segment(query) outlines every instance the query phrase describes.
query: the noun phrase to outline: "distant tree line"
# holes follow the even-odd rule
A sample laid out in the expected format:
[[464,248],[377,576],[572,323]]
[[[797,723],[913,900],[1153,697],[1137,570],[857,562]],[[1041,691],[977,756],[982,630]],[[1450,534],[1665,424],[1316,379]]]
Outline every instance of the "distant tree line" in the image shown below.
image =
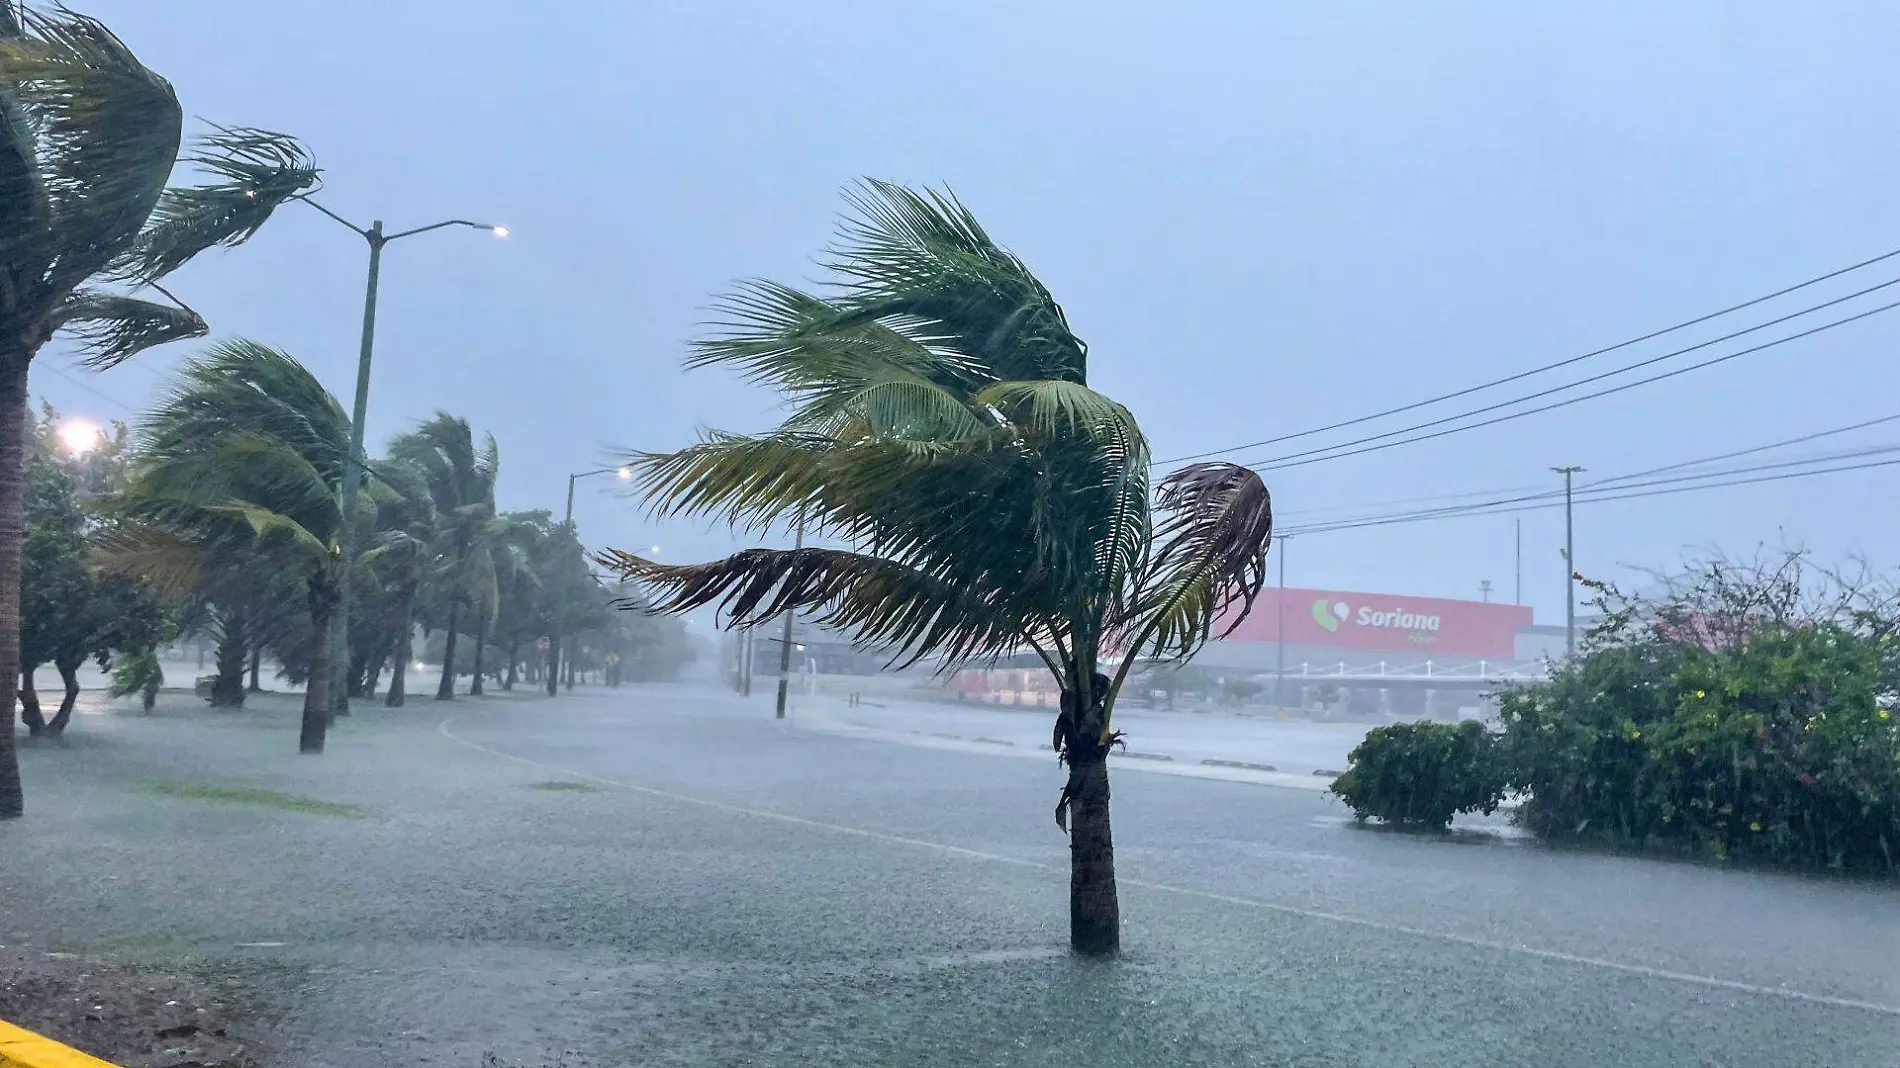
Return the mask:
[[[292,357],[266,346],[240,340],[214,347],[182,368],[171,391],[132,429],[120,423],[82,453],[62,442],[60,413],[45,407],[29,439],[26,555],[23,569],[21,715],[32,734],[65,730],[80,687],[75,673],[89,658],[115,670],[116,693],[156,693],[159,645],[194,635],[215,647],[209,703],[234,709],[262,687],[262,664],[270,662],[284,681],[305,687],[305,740],[319,742],[330,718],[331,624],[339,607],[340,486],[350,427],[339,403]],[[543,636],[564,634],[563,682],[590,671],[609,684],[672,677],[694,652],[679,621],[614,609],[574,530],[543,510],[500,512],[494,500],[500,448],[460,418],[441,412],[391,441],[384,457],[369,460],[357,511],[347,658],[342,674],[350,698],[403,706],[419,656],[442,666],[430,684],[437,699],[547,679]],[[39,701],[35,673],[50,664],[65,687],[58,708],[48,716]]]

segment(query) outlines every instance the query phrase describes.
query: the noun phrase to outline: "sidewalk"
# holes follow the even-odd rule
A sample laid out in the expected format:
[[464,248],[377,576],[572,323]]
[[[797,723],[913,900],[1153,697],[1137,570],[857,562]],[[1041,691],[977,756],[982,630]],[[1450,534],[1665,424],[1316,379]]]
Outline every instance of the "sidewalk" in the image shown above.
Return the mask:
[[[1127,735],[1127,751],[1118,755],[1118,767],[1322,791],[1347,765],[1347,756],[1369,728],[1368,724],[1334,724],[1249,718],[1222,713],[1199,714],[1128,708],[1117,713],[1114,727]],[[1049,710],[900,700],[883,694],[852,707],[845,698],[822,695],[794,695],[792,719],[796,727],[920,746],[1050,759],[1053,716]]]

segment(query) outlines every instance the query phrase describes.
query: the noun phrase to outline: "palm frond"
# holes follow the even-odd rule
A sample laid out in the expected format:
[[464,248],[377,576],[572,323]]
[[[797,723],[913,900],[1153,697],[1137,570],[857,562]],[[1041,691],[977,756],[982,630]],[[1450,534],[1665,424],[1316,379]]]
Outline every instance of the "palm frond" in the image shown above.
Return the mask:
[[[16,94],[10,80],[0,70],[0,314],[19,317],[29,303],[38,301],[37,287],[53,257],[52,234],[47,226],[52,207],[39,169],[37,123]],[[0,26],[0,40],[17,39],[22,31],[5,0],[0,0],[0,7],[6,7],[6,23]]]
[[259,542],[268,545],[287,545],[298,555],[318,561],[334,553],[333,543],[311,531],[308,527],[288,515],[250,502],[235,499],[224,505],[208,507],[206,511],[233,515],[243,519],[248,525]]
[[657,613],[680,613],[717,602],[732,626],[755,625],[790,611],[808,613],[820,624],[847,630],[863,645],[889,648],[905,665],[933,655],[950,665],[973,658],[1002,656],[1026,648],[1031,640],[1022,620],[999,605],[888,559],[827,548],[789,550],[749,549],[712,563],[696,565],[662,565],[616,549],[598,555],[597,562],[643,588],[649,598],[620,605]]
[[1246,618],[1266,578],[1266,558],[1272,535],[1271,497],[1258,475],[1248,468],[1226,463],[1202,463],[1183,468],[1167,477],[1157,489],[1158,507],[1164,517],[1156,532],[1161,543],[1133,601],[1132,617],[1119,628],[1130,637],[1124,654],[1130,664],[1147,649],[1154,655],[1185,659],[1213,635],[1217,619],[1226,616],[1222,637]]
[[148,348],[205,335],[209,327],[195,311],[177,305],[156,303],[124,295],[86,289],[75,290],[55,313],[51,323],[52,330],[65,329],[79,340],[83,363],[94,368],[110,368]]
[[285,567],[305,581],[328,582],[340,562],[336,549],[345,522],[337,501],[349,428],[337,402],[292,357],[267,347],[240,341],[217,346],[179,370],[176,384],[140,424],[140,450],[121,491],[100,504],[100,515],[109,521],[108,551],[125,567],[154,574],[160,582],[251,589],[258,574]]
[[847,279],[848,296],[837,303],[851,316],[846,321],[874,321],[898,315],[933,321],[950,347],[982,365],[995,380],[1055,379],[1086,382],[1086,345],[1071,332],[1060,306],[1020,259],[993,241],[968,209],[947,192],[927,191],[921,193],[887,182],[867,180],[847,191],[846,198],[856,215],[846,218],[829,264]]
[[1022,425],[1035,434],[1050,437],[1082,437],[1139,442],[1143,437],[1134,417],[1124,406],[1080,383],[1060,380],[998,382],[976,394],[972,402],[979,407],[996,409],[1012,422]]
[[318,187],[322,175],[305,147],[290,135],[255,128],[213,126],[213,132],[196,139],[187,161],[208,176],[202,184],[165,188],[137,239],[113,264],[113,275],[124,280],[145,284],[160,279],[213,246],[236,247],[251,238],[281,205]]
[[174,385],[139,424],[140,451],[157,462],[200,452],[206,443],[233,432],[257,433],[280,440],[292,451],[312,462],[325,481],[340,485],[349,441],[349,420],[341,406],[308,369],[286,352],[251,341],[241,339],[214,345],[181,368],[174,377]]
[[854,398],[875,387],[901,387],[921,409],[905,417],[889,417],[886,421],[895,429],[923,417],[954,430],[968,428],[977,418],[963,405],[963,397],[989,380],[979,364],[937,343],[924,321],[902,316],[844,324],[845,312],[816,296],[771,282],[757,281],[746,284],[718,304],[717,336],[696,343],[687,366],[734,365],[744,377],[786,390],[800,408],[800,425],[817,427],[851,406]]
[[30,129],[40,188],[45,198],[46,261],[30,280],[36,301],[50,308],[134,241],[156,204],[176,160],[182,134],[182,113],[170,84],[141,64],[128,48],[99,21],[61,7],[45,13],[28,9],[21,12],[22,35],[0,38],[0,93],[8,99],[13,138]]
[[173,595],[186,595],[198,591],[204,584],[206,573],[222,562],[216,550],[204,543],[184,536],[162,524],[146,522],[120,522],[98,535],[95,551],[98,563],[109,570],[142,578],[160,592]]

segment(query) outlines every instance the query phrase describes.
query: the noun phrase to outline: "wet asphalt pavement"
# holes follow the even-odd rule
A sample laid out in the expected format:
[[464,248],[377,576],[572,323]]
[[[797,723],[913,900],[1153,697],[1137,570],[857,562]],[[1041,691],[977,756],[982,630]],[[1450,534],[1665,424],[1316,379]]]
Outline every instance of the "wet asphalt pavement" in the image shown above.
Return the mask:
[[[770,701],[656,686],[543,700],[419,701],[394,716],[375,709],[341,725],[323,759],[295,757],[291,712],[209,714],[179,697],[160,716],[82,716],[68,745],[26,751],[30,818],[0,828],[0,953],[102,952],[235,978],[253,995],[274,1065],[476,1064],[486,1050],[514,1063],[545,1064],[572,1048],[596,1065],[1540,1065],[1882,1066],[1900,1064],[1900,887],[1547,850],[1492,821],[1443,839],[1353,827],[1337,804],[1315,792],[1148,773],[1131,760],[1113,766],[1126,954],[1111,964],[1066,955],[1066,850],[1050,816],[1062,777],[1053,763],[828,734],[770,720]],[[256,786],[361,807],[352,818],[160,796],[155,782]]]

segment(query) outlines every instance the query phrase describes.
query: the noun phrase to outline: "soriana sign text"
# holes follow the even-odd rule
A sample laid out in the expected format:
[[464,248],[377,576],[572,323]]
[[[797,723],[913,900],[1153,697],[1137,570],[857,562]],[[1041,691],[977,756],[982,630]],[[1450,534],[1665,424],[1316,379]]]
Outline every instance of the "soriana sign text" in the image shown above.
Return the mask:
[[1228,641],[1278,641],[1283,626],[1288,644],[1368,650],[1416,651],[1427,656],[1436,654],[1505,660],[1514,658],[1516,632],[1532,623],[1532,611],[1526,606],[1345,591],[1270,588],[1263,590],[1250,615]]

